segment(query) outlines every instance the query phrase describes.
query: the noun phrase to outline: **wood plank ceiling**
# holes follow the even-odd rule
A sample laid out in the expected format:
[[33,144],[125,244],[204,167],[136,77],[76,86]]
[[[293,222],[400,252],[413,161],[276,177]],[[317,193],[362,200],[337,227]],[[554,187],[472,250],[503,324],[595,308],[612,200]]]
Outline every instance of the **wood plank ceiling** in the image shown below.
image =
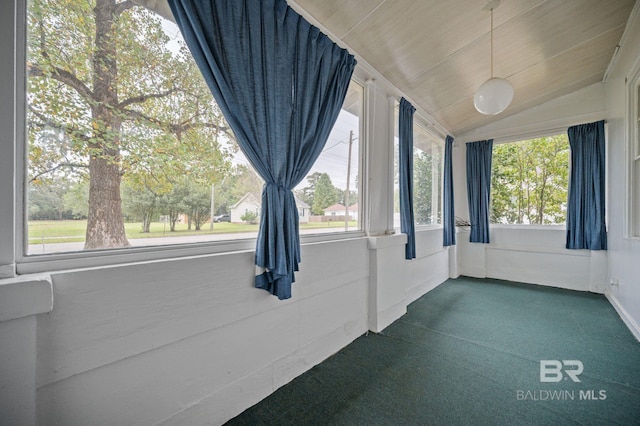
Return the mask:
[[504,0],[494,11],[494,75],[508,79],[515,88],[514,101],[504,112],[495,116],[485,116],[476,111],[472,103],[475,90],[490,77],[490,13],[482,11],[487,0],[295,0],[296,4],[313,17],[346,46],[369,63],[420,107],[430,114],[455,136],[601,81],[619,43],[635,0]]

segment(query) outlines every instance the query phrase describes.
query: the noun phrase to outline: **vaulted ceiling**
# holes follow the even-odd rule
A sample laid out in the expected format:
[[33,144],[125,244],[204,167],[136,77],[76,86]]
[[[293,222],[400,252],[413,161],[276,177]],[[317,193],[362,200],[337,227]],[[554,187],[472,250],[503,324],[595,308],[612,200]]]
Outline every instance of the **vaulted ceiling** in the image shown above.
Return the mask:
[[515,88],[514,102],[503,112],[495,116],[485,116],[476,111],[473,104],[474,91],[490,76],[490,13],[483,11],[486,0],[295,0],[296,5],[312,16],[336,38],[367,62],[455,136],[603,80],[606,71],[620,41],[635,0],[503,0],[494,11],[494,75],[508,79]]

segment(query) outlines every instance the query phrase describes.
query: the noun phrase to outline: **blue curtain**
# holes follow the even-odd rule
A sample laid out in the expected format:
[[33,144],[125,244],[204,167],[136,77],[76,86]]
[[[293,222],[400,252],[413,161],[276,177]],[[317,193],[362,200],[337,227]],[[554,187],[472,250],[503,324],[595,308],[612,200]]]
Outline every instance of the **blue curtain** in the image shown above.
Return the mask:
[[412,259],[416,257],[413,203],[413,117],[415,110],[411,103],[402,97],[399,107],[399,161],[399,184],[400,206],[401,231],[407,235],[407,241],[405,251],[405,259]]
[[607,235],[605,223],[605,142],[604,121],[597,122],[570,127],[568,133],[571,152],[571,166],[567,214],[567,236],[566,249],[576,249],[607,250]]
[[338,46],[288,6],[284,0],[168,0],[172,12],[190,50],[217,102],[229,123],[244,154],[265,182],[262,194],[262,208],[254,263],[264,271],[256,276],[255,286],[267,290],[281,299],[289,298],[300,258],[299,226],[295,200],[291,190],[303,179],[322,150],[341,109],[356,62],[353,56]]
[[467,148],[466,162],[468,199],[471,228],[470,237],[470,242],[490,243],[489,222],[490,190],[491,182],[491,171],[493,139],[465,144]]
[[452,168],[452,150],[454,141],[453,137],[448,135],[445,141],[444,160],[443,193],[443,246],[450,246],[456,244],[456,236],[454,202],[453,173]]

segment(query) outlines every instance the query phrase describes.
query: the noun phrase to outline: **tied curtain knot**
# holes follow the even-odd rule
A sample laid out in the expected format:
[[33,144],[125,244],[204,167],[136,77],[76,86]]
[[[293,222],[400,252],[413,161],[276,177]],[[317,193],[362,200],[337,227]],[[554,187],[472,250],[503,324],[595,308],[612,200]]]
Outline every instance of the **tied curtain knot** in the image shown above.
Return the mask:
[[278,190],[287,191],[292,191],[292,189],[279,183],[275,182],[269,182],[265,183],[265,186],[269,186]]

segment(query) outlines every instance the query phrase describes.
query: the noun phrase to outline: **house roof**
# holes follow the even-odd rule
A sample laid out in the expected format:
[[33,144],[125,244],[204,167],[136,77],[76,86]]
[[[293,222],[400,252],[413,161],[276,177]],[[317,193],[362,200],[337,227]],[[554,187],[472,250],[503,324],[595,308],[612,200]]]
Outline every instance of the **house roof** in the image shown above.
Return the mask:
[[[338,212],[339,211],[344,212],[346,208],[345,207],[344,205],[338,203],[328,207],[324,209],[325,212],[330,211],[334,211]],[[358,207],[357,203],[352,205],[347,209],[351,212],[356,211],[358,211]]]
[[345,206],[341,204],[334,204],[324,209],[325,212],[330,211],[345,211]]
[[258,207],[262,206],[260,200],[259,202],[256,196],[251,193],[247,192],[243,197],[241,197],[239,201],[234,204],[231,208],[236,208],[241,204],[246,201],[246,202],[253,203]]
[[310,205],[305,202],[293,194],[296,202],[296,206],[299,208],[310,208]]

